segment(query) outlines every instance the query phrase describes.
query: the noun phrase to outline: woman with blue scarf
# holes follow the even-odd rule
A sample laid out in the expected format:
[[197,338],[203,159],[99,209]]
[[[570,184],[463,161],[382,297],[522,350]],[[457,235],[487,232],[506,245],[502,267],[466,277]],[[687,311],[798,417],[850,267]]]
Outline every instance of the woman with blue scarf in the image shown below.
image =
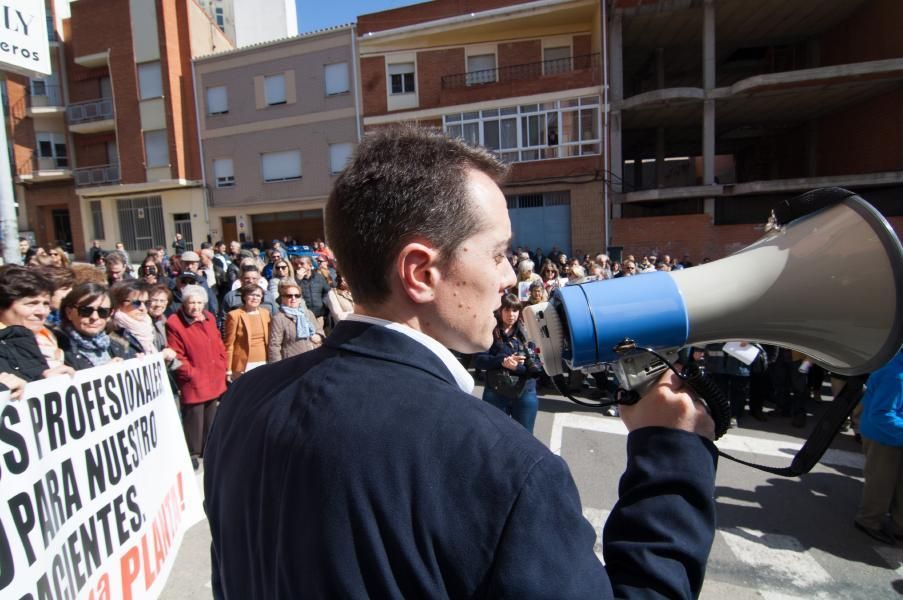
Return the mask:
[[65,363],[77,370],[103,365],[115,359],[127,360],[135,357],[134,351],[130,348],[128,343],[116,334],[107,333],[107,328],[113,314],[112,301],[106,286],[88,282],[75,286],[63,300],[60,307],[61,324],[57,334],[59,345],[65,355]]
[[315,316],[307,307],[301,296],[301,290],[296,282],[288,280],[278,286],[280,307],[278,313],[274,316],[270,324],[270,330],[267,354],[267,362],[271,363],[303,353],[316,348],[322,344],[324,333]]

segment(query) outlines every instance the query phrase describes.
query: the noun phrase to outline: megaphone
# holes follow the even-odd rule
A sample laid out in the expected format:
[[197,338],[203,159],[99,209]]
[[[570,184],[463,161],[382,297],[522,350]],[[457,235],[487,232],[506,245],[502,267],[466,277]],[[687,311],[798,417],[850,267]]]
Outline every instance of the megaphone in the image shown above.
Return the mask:
[[840,375],[857,375],[873,371],[895,356],[903,342],[903,247],[890,225],[876,209],[851,191],[835,188],[813,191],[787,203],[790,209],[819,203],[827,206],[782,225],[778,222],[762,239],[726,258],[695,267],[669,272],[657,272],[562,287],[547,302],[524,309],[527,336],[540,348],[548,374],[561,374],[565,365],[573,370],[618,360],[625,343],[644,348],[663,349],[722,341],[741,340],[771,344],[801,352],[826,369]]

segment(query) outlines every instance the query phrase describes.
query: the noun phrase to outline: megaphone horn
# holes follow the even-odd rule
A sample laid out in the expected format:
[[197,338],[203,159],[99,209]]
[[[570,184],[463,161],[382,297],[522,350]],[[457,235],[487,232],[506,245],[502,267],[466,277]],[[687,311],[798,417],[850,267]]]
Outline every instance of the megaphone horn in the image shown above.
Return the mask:
[[546,303],[527,308],[524,312],[528,335],[541,349],[550,375],[562,372],[562,362],[572,369],[618,360],[617,346],[629,338],[639,347],[659,349],[721,341],[740,340],[776,345],[801,352],[829,371],[843,375],[858,375],[877,369],[893,357],[903,342],[903,247],[890,225],[877,210],[853,192],[836,188],[811,192],[798,198],[806,203],[826,203],[831,205],[774,228],[758,241],[728,257],[696,267],[668,272],[658,272],[563,287]]

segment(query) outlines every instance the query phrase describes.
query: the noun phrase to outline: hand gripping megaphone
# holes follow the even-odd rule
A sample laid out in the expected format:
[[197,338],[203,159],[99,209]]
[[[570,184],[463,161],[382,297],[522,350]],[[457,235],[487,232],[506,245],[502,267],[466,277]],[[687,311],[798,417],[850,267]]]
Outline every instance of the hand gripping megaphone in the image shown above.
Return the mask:
[[[855,193],[837,187],[811,191],[774,210],[778,220],[762,239],[726,258],[683,270],[649,273],[562,287],[545,303],[529,307],[523,312],[528,336],[539,348],[548,374],[559,375],[566,366],[573,370],[623,360],[625,347],[673,351],[684,346],[735,340],[765,343],[800,351],[827,370],[842,375],[859,375],[875,370],[893,357],[903,344],[903,247],[890,225],[878,211]],[[643,373],[626,373],[642,378]]]

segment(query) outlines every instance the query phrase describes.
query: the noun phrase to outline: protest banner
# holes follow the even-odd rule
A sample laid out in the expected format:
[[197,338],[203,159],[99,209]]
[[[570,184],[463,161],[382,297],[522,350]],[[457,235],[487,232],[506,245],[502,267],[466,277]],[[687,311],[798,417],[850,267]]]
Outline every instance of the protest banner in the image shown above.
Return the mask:
[[203,518],[202,502],[162,358],[158,354],[77,372],[74,377],[63,376],[28,384],[21,400],[10,401],[8,392],[0,396],[0,597],[30,600],[86,598],[90,600],[156,598],[165,585],[186,529]]

